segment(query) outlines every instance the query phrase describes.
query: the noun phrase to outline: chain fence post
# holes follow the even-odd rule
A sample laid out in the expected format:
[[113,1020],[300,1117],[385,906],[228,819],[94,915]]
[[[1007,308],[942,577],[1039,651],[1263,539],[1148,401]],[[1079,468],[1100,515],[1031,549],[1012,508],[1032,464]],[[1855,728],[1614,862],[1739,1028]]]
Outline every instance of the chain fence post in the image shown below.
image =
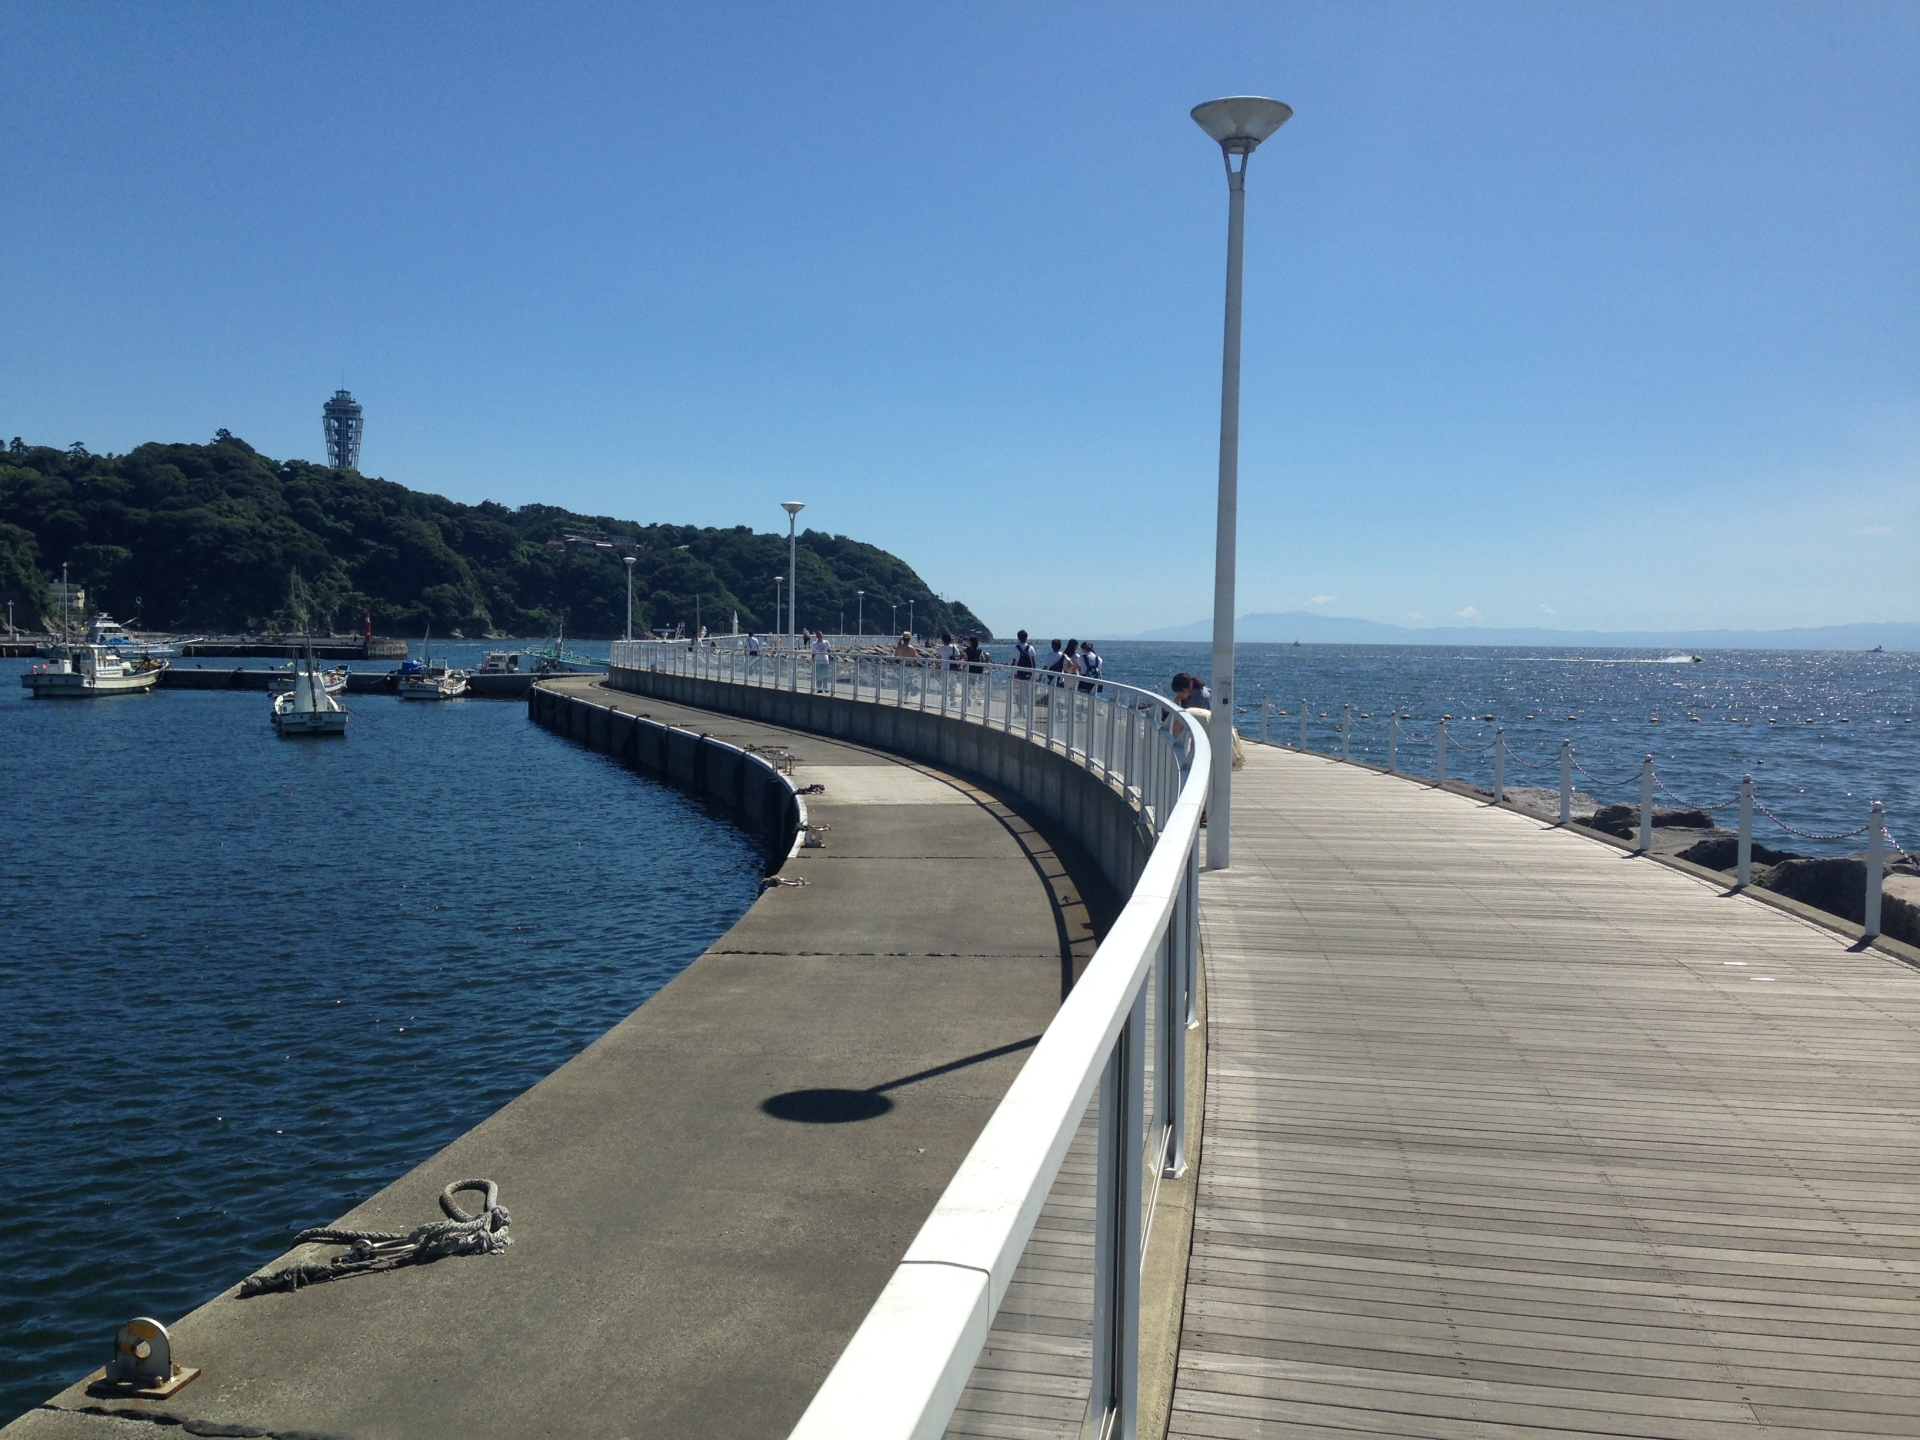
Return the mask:
[[1871,803],[1867,834],[1866,871],[1863,916],[1864,938],[1869,941],[1878,937],[1881,930],[1882,888],[1884,865],[1884,808],[1881,801],[1875,800]]
[[1560,753],[1560,795],[1559,824],[1564,826],[1570,823],[1572,794],[1572,748],[1570,740],[1563,738]]
[[1639,853],[1646,854],[1650,852],[1652,840],[1653,819],[1654,757],[1650,753],[1644,757],[1641,774],[1641,790],[1639,828]]
[[1443,787],[1446,780],[1446,721],[1443,717],[1438,724],[1436,748],[1436,787]]
[[1388,742],[1388,749],[1387,770],[1389,774],[1396,773],[1397,767],[1397,742],[1398,716],[1396,711],[1390,718]]
[[1503,727],[1497,727],[1495,739],[1494,778],[1494,800],[1496,804],[1504,803],[1504,775],[1506,750]]
[[1341,727],[1341,757],[1344,763],[1350,760],[1350,738],[1351,704],[1343,704]]
[[1745,889],[1750,884],[1754,797],[1753,779],[1750,773],[1742,776],[1739,799],[1739,819],[1737,851],[1736,886]]

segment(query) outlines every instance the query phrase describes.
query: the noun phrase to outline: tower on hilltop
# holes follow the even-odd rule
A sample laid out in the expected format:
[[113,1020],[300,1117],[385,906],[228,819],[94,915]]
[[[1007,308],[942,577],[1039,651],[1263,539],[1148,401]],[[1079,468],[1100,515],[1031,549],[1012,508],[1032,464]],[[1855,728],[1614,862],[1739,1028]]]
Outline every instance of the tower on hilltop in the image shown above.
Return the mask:
[[335,468],[357,469],[364,424],[362,407],[346,389],[340,389],[323,405],[323,428],[329,465]]

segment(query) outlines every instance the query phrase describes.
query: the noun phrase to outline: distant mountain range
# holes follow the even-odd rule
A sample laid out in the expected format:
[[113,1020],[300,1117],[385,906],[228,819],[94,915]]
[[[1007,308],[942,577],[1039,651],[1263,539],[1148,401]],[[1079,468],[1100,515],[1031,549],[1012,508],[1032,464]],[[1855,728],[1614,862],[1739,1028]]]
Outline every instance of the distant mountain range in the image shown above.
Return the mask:
[[[1455,627],[1411,627],[1297,610],[1243,615],[1236,621],[1236,637],[1239,642],[1464,646],[1505,646],[1712,649],[1868,650],[1878,646],[1890,651],[1920,651],[1920,622],[1872,622],[1772,630],[1576,631],[1541,628]],[[1131,636],[1135,640],[1204,641],[1211,638],[1211,621],[1197,621],[1181,626]]]

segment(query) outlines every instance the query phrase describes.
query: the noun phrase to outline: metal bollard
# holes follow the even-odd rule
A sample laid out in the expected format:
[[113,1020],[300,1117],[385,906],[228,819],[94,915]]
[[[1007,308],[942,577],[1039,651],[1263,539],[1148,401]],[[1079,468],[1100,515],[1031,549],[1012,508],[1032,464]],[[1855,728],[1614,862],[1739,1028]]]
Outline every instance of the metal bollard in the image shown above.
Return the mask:
[[1653,756],[1649,754],[1644,758],[1642,767],[1639,838],[1639,853],[1645,854],[1650,852],[1653,826],[1653,777],[1654,773]]
[[1346,703],[1343,707],[1341,725],[1341,757],[1344,763],[1350,760],[1350,739],[1351,705]]
[[1300,703],[1300,739],[1299,748],[1304,752],[1307,748],[1307,700],[1303,697]]
[[1882,892],[1884,864],[1884,808],[1882,802],[1876,800],[1871,803],[1867,835],[1866,872],[1863,916],[1864,938],[1869,941],[1879,936],[1881,928]]
[[1269,743],[1269,718],[1270,710],[1268,698],[1263,690],[1261,697],[1260,740],[1263,745]]
[[1754,795],[1753,780],[1750,773],[1742,776],[1739,800],[1739,827],[1737,851],[1736,886],[1745,889],[1750,883]]
[[1397,736],[1398,718],[1397,712],[1390,717],[1387,759],[1387,770],[1389,774],[1396,773],[1397,769]]
[[1563,825],[1570,824],[1572,791],[1572,749],[1570,740],[1563,739],[1561,747],[1561,771],[1559,824]]
[[1503,727],[1496,727],[1494,763],[1494,803],[1504,803],[1504,771],[1506,750]]
[[1437,733],[1436,786],[1444,786],[1446,778],[1446,722],[1443,718],[1438,725]]

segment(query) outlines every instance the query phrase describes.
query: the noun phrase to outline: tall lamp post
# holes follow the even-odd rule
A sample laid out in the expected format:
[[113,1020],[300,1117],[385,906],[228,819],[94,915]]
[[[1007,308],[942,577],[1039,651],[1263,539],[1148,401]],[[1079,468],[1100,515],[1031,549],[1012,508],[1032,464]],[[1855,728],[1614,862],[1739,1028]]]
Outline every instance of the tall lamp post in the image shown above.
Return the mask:
[[857,590],[857,621],[859,638],[864,639],[864,590]]
[[797,561],[797,515],[804,507],[804,502],[782,502],[782,508],[788,513],[790,522],[789,575],[787,602],[788,636],[790,649],[796,635]]
[[633,637],[632,626],[633,604],[633,569],[637,557],[628,554],[623,560],[626,571],[626,614],[625,639],[630,642]]
[[1232,750],[1234,715],[1234,630],[1243,252],[1246,166],[1253,151],[1292,117],[1292,107],[1271,99],[1241,95],[1209,101],[1193,108],[1191,116],[1221,147],[1229,185],[1229,216],[1219,459],[1212,675],[1214,759],[1209,807],[1207,862],[1211,870],[1230,866]]

